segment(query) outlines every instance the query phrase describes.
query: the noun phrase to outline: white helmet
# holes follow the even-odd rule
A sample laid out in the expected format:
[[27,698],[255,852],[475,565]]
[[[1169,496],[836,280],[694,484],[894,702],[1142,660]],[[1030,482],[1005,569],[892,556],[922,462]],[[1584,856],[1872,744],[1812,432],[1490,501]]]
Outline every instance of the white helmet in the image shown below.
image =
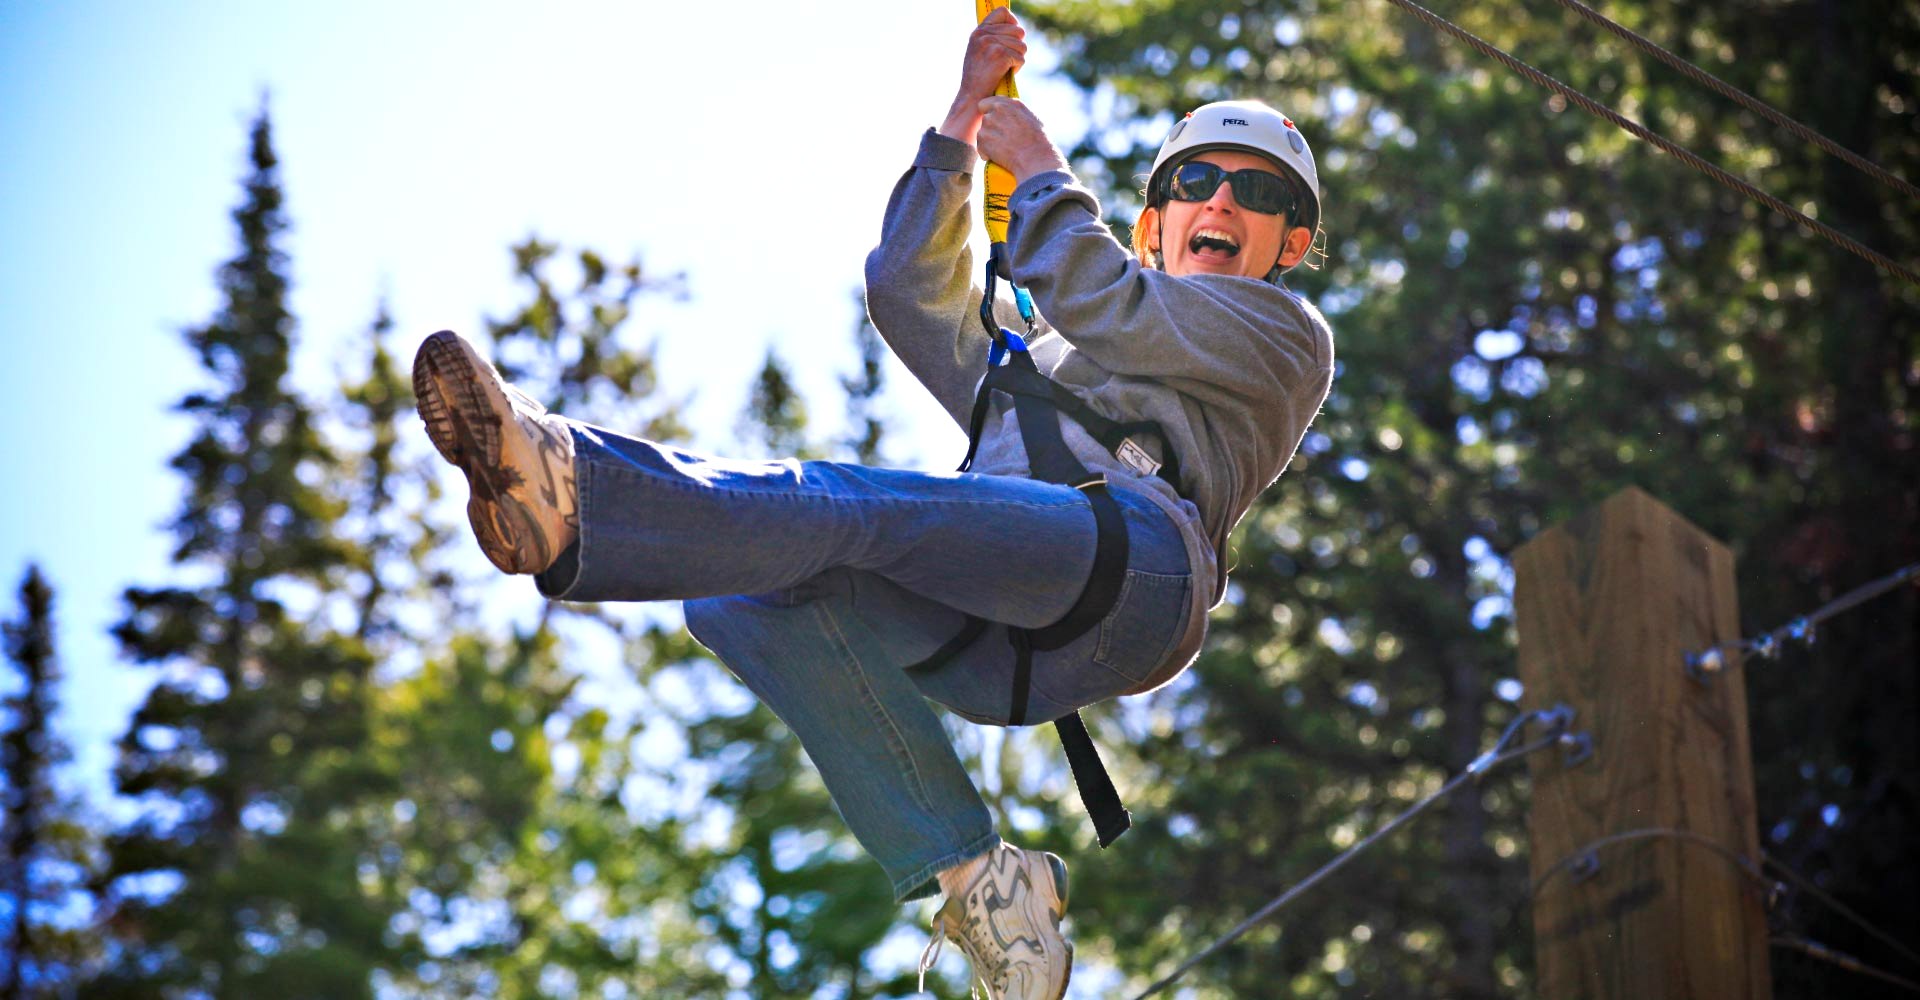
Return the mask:
[[1264,155],[1289,170],[1304,201],[1299,219],[1289,221],[1316,231],[1321,213],[1321,198],[1313,152],[1291,119],[1261,102],[1236,100],[1210,103],[1195,110],[1175,124],[1156,157],[1147,187],[1148,204],[1156,208],[1165,202],[1167,178],[1175,165],[1192,155],[1212,150],[1235,149]]

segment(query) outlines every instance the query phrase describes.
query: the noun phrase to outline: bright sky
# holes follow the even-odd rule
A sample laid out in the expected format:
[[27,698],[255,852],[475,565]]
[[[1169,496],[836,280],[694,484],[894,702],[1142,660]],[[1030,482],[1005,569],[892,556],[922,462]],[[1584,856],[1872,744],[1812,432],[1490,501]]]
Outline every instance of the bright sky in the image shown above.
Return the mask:
[[[928,2],[540,5],[481,3],[0,2],[0,289],[7,363],[0,367],[0,412],[8,488],[0,491],[0,615],[16,616],[15,590],[27,560],[38,560],[57,588],[67,732],[77,745],[81,780],[98,789],[149,671],[124,665],[105,630],[118,618],[122,587],[174,583],[163,524],[179,507],[182,481],[164,467],[189,430],[168,408],[202,379],[178,332],[217,308],[213,270],[236,249],[231,219],[245,167],[246,127],[267,91],[288,202],[299,386],[318,397],[352,364],[380,295],[389,297],[403,357],[436,328],[473,329],[518,301],[506,248],[529,234],[690,275],[692,302],[648,305],[632,332],[658,340],[667,389],[698,391],[693,412],[708,447],[724,447],[766,346],[776,345],[822,420],[839,416],[838,375],[851,369],[852,294],[891,185],[950,102],[974,9],[970,0]],[[895,444],[894,457],[910,465],[945,465],[964,442],[894,365],[890,407],[921,455]],[[1041,78],[1053,59],[1037,50],[1020,84],[1064,147],[1085,128],[1082,101],[1066,84]]]

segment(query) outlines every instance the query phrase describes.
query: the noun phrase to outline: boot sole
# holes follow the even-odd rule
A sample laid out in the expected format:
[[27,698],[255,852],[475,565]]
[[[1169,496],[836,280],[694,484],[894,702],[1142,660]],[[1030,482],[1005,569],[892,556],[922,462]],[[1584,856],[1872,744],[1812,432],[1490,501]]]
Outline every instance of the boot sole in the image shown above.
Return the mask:
[[509,493],[522,479],[503,464],[501,417],[483,387],[494,374],[480,371],[456,334],[442,330],[428,337],[417,351],[413,369],[413,384],[418,410],[433,444],[442,457],[462,471],[470,484],[469,521],[485,556],[499,569],[510,574],[534,574],[552,563],[545,536],[527,505]]

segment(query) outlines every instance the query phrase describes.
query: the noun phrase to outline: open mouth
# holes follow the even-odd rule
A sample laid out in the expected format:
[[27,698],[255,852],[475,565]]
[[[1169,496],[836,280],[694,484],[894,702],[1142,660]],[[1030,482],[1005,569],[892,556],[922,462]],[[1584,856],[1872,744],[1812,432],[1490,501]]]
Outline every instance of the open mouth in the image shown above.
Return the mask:
[[1217,229],[1204,228],[1195,232],[1189,242],[1189,252],[1198,259],[1229,260],[1236,256],[1240,250],[1240,245],[1234,237]]

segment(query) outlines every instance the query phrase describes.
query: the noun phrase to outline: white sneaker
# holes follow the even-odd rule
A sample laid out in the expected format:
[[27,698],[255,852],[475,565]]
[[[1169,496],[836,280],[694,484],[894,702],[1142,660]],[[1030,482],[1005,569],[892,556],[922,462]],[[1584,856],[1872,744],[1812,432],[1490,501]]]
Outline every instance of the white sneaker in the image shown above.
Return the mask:
[[538,403],[503,380],[468,342],[448,330],[427,337],[415,357],[413,379],[417,407],[438,453],[465,473],[470,485],[469,520],[484,553],[503,572],[528,575],[547,569],[578,534],[572,433]]
[[952,938],[970,961],[975,979],[985,987],[987,1000],[1061,1000],[1070,979],[1073,949],[1058,929],[1067,903],[1067,873],[1063,860],[1052,853],[1028,851],[1004,844],[987,856],[961,895],[949,895],[933,919],[933,937],[920,961],[920,988],[924,990],[924,976],[936,961],[943,941]]

